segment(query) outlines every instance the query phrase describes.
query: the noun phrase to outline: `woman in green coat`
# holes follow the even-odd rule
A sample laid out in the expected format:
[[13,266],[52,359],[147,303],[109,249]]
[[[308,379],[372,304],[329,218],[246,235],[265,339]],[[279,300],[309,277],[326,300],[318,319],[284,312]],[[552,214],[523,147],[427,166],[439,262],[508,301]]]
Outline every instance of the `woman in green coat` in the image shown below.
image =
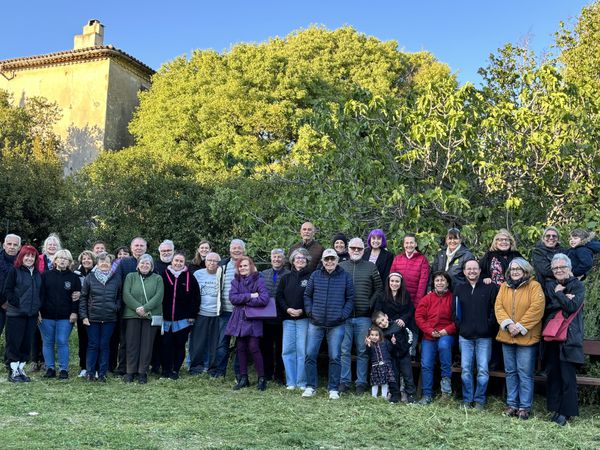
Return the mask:
[[160,327],[151,325],[152,316],[162,316],[162,303],[164,291],[163,281],[161,276],[153,272],[154,264],[152,257],[144,253],[139,259],[136,272],[129,273],[125,279],[123,291],[123,300],[125,305],[123,315],[123,319],[127,321],[126,328],[126,354],[127,372],[124,378],[124,382],[132,382],[137,374],[139,384],[146,384],[148,370],[151,359],[154,340]]

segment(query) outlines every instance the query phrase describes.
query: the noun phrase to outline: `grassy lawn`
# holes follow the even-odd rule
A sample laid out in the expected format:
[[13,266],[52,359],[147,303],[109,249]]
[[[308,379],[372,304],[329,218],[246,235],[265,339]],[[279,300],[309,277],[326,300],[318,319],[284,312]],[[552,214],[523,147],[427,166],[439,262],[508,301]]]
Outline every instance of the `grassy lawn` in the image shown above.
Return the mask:
[[555,448],[600,449],[600,405],[582,407],[581,417],[562,429],[546,420],[543,397],[537,398],[532,420],[524,421],[502,417],[503,404],[500,398],[492,398],[485,413],[462,409],[459,401],[438,402],[426,407],[411,405],[391,405],[380,399],[347,395],[336,401],[329,401],[322,387],[315,398],[302,399],[299,391],[288,391],[271,383],[265,393],[259,393],[254,387],[237,392],[232,391],[233,376],[221,381],[184,375],[178,382],[151,377],[147,385],[126,384],[111,376],[106,384],[88,382],[73,377],[77,365],[73,362],[71,370],[72,378],[67,381],[45,380],[38,374],[33,374],[31,383],[9,384],[4,368],[0,369],[0,445],[1,449],[100,448],[177,449],[210,448],[355,448],[359,447],[382,448]]

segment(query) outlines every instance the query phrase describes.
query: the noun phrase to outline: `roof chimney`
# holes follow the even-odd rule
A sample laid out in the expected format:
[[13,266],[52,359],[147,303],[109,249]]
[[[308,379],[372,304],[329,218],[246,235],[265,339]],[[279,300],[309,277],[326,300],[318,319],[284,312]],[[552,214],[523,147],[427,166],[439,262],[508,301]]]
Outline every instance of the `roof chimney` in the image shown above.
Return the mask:
[[95,19],[91,19],[83,28],[83,34],[79,35],[75,35],[74,40],[74,49],[79,49],[103,45],[104,31],[104,26],[99,21]]

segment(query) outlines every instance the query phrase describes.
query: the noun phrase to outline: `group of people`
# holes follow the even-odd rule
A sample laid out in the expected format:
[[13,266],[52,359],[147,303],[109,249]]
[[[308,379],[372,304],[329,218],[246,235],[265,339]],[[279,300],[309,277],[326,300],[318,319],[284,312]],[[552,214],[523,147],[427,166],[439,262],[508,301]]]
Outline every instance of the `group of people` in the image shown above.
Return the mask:
[[[540,351],[548,378],[547,404],[553,421],[562,425],[578,413],[576,367],[583,362],[583,279],[591,268],[594,254],[600,251],[600,243],[590,231],[573,230],[569,250],[560,246],[558,229],[547,227],[533,252],[531,265],[516,249],[515,239],[506,229],[498,230],[489,249],[479,260],[465,247],[459,229],[448,229],[444,245],[431,264],[419,250],[416,235],[406,234],[400,254],[390,253],[383,229],[371,230],[365,242],[358,236],[349,240],[340,232],[327,249],[315,240],[315,226],[308,221],[300,226],[301,241],[287,251],[278,247],[271,251],[271,268],[259,272],[242,239],[231,240],[228,257],[221,258],[204,239],[189,262],[169,239],[160,244],[156,261],[147,252],[147,241],[137,236],[128,248],[119,247],[114,258],[100,241],[74,259],[53,233],[44,242],[41,253],[14,234],[6,235],[0,255],[1,327],[6,323],[6,365],[10,382],[30,382],[24,366],[36,352],[36,331],[40,332],[46,378],[68,379],[69,336],[76,323],[79,340],[80,377],[105,382],[109,369],[123,376],[123,382],[147,383],[150,370],[177,380],[187,355],[190,375],[226,376],[232,336],[235,340],[236,391],[250,386],[248,367],[251,358],[257,375],[257,390],[266,390],[268,381],[278,381],[291,390],[300,389],[304,398],[317,394],[317,359],[325,338],[329,361],[327,391],[332,401],[353,389],[360,396],[371,386],[371,395],[397,401],[416,402],[412,365],[419,348],[423,392],[419,404],[430,404],[434,396],[434,368],[439,358],[442,397],[451,395],[452,354],[458,338],[462,371],[462,395],[465,406],[484,409],[490,367],[495,363],[503,364],[506,373],[507,415],[527,419],[532,407],[535,362]],[[542,339],[542,329],[558,315],[563,315],[569,328],[565,340]],[[255,313],[271,307],[277,312],[269,316]],[[352,349],[356,355],[356,374],[352,377]]]

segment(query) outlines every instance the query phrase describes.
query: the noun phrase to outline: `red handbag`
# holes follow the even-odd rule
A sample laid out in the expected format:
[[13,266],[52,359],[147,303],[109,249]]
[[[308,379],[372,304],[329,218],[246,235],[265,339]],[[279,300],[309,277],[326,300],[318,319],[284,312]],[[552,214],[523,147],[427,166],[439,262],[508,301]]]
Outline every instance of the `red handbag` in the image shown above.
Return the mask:
[[562,311],[558,311],[556,315],[547,323],[542,332],[542,334],[544,341],[553,342],[562,342],[566,341],[567,337],[568,328],[570,324],[581,310],[583,306],[583,302],[578,309],[567,318],[564,318]]

